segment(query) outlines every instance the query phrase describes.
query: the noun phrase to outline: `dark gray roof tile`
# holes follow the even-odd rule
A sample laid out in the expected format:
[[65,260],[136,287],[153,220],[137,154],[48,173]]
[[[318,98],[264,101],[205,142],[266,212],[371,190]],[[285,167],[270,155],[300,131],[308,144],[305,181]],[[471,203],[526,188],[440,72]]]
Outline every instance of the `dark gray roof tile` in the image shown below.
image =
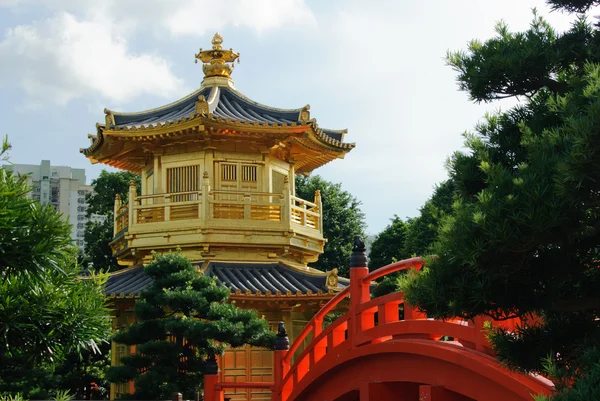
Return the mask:
[[[264,294],[268,291],[275,293],[279,291],[284,294],[289,291],[295,294],[299,291],[305,293],[309,290],[315,293],[319,291],[328,292],[325,275],[316,275],[294,270],[277,263],[244,263],[222,262],[210,262],[204,274],[216,278],[218,284],[227,286],[233,292],[239,290],[244,293],[249,290],[253,293],[259,291]],[[105,292],[108,296],[115,295],[136,296],[153,281],[144,273],[143,266],[111,275],[106,283]],[[340,278],[339,288],[343,288],[347,282]]]
[[[269,125],[302,124],[299,119],[302,109],[296,109],[282,110],[262,105],[247,98],[233,89],[224,87],[206,87],[192,93],[181,100],[159,108],[139,113],[126,113],[112,112],[114,117],[117,128],[148,126],[160,123],[171,123],[186,117],[195,112],[195,105],[199,96],[204,96],[208,100],[211,96],[212,91],[218,91],[215,95],[216,106],[211,106],[213,115],[221,118],[244,123],[268,123]],[[343,131],[328,130],[324,129],[322,134],[341,143],[343,139]]]

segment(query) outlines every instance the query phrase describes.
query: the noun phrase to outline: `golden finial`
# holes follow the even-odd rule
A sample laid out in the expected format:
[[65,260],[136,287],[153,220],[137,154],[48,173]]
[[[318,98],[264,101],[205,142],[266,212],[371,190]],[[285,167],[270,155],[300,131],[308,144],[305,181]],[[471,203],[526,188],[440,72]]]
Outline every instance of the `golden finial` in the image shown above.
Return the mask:
[[222,49],[223,37],[216,32],[212,40],[212,49],[208,50],[204,50],[200,49],[198,53],[195,55],[196,63],[200,60],[203,64],[204,62],[203,69],[206,77],[220,76],[223,77],[230,77],[233,68],[233,64],[225,64],[228,63],[232,63],[237,59],[239,63],[239,53],[235,53],[232,49],[224,50]]

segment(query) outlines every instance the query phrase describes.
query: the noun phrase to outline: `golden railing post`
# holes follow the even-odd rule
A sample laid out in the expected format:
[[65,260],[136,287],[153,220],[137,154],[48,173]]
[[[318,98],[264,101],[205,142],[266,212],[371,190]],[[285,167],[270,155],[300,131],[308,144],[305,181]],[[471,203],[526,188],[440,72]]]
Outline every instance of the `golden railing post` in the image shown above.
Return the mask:
[[317,205],[318,210],[319,214],[318,219],[318,229],[321,234],[323,233],[323,216],[322,199],[320,190],[317,189],[315,193],[314,203]]
[[199,216],[202,221],[206,221],[209,218],[210,214],[209,210],[210,206],[209,201],[210,183],[209,178],[208,171],[204,171],[201,189],[201,201],[199,207]]
[[130,230],[133,225],[137,224],[137,212],[134,208],[134,207],[136,200],[137,195],[136,184],[134,180],[130,180],[129,195],[129,224]]
[[114,226],[113,233],[113,237],[115,237],[118,232],[118,225],[119,227],[118,220],[119,220],[123,219],[119,216],[119,212],[121,205],[121,201],[120,194],[116,194],[115,198],[114,209],[114,215],[113,220]]
[[171,195],[167,194],[164,197],[164,208],[163,221],[169,221],[170,219],[170,207]]
[[289,230],[291,227],[292,203],[290,191],[290,185],[289,180],[287,176],[284,177],[283,192],[283,202],[281,214],[282,221],[285,229]]
[[243,203],[244,201],[243,210],[243,219],[246,220],[250,220],[251,218],[251,196],[249,193],[245,193],[244,195],[243,193]]

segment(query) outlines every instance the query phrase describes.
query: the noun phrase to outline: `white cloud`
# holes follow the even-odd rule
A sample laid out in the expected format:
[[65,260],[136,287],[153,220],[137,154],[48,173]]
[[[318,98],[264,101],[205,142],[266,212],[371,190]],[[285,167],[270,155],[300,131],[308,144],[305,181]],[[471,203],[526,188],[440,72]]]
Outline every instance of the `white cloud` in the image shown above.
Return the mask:
[[51,102],[63,105],[74,99],[90,93],[97,93],[110,100],[118,102],[128,101],[141,94],[152,94],[168,96],[181,90],[182,81],[174,76],[167,61],[158,56],[150,54],[134,54],[129,51],[127,40],[112,22],[104,20],[79,20],[71,14],[62,11],[50,18],[27,25],[21,25],[10,29],[0,44],[0,57],[3,61],[4,72],[0,78],[6,85],[17,83],[22,86],[34,101]]
[[[93,94],[118,103],[126,102],[145,94],[156,95],[168,98],[181,94],[184,82],[175,76],[167,60],[161,56],[149,53],[135,53],[130,49],[129,40],[148,30],[159,36],[201,35],[230,26],[250,28],[258,33],[291,25],[315,24],[314,16],[302,0],[234,0],[226,1],[183,0],[175,2],[164,0],[130,0],[126,2],[112,0],[100,3],[94,0],[49,0],[42,3],[53,15],[46,19],[10,28],[0,42],[0,57],[3,61],[3,73],[0,77],[0,85],[19,85],[29,94],[29,106],[49,102],[63,105],[74,99]],[[40,3],[34,0],[0,0],[0,6],[22,12],[34,7],[40,7]]]
[[207,1],[187,0],[178,2],[176,7],[165,16],[164,24],[173,35],[202,35],[208,32],[221,29],[228,25],[236,27],[248,27],[260,33],[266,31],[291,25],[315,24],[315,19],[311,11],[302,0],[245,0],[217,1]]
[[135,26],[139,29],[165,29],[171,36],[186,35],[200,36],[215,30],[219,30],[228,26],[249,28],[259,33],[288,26],[301,25],[316,25],[316,20],[312,12],[303,0],[176,0],[105,0],[101,2],[94,0],[46,0],[42,3],[37,0],[0,0],[0,7],[14,8],[18,6],[23,7],[45,7],[49,9],[81,15],[98,14],[99,10],[122,24]]

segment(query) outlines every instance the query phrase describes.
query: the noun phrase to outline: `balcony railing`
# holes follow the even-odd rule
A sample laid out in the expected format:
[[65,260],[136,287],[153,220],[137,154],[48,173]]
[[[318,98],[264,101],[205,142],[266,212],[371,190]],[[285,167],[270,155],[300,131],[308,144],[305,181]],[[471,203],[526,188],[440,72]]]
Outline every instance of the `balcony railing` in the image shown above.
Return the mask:
[[[134,183],[130,187],[129,194],[130,204],[122,204],[119,195],[115,201],[115,217],[114,234],[116,239],[136,226],[140,228],[148,224],[175,221],[198,221],[199,225],[206,225],[206,222],[219,222],[235,220],[240,222],[270,222],[275,226],[279,225],[283,229],[291,229],[308,230],[308,232],[322,235],[322,205],[320,191],[315,192],[314,203],[291,195],[287,180],[281,193],[211,190],[206,173],[200,191],[156,194],[138,196]],[[251,227],[253,223],[247,223],[244,227]]]

